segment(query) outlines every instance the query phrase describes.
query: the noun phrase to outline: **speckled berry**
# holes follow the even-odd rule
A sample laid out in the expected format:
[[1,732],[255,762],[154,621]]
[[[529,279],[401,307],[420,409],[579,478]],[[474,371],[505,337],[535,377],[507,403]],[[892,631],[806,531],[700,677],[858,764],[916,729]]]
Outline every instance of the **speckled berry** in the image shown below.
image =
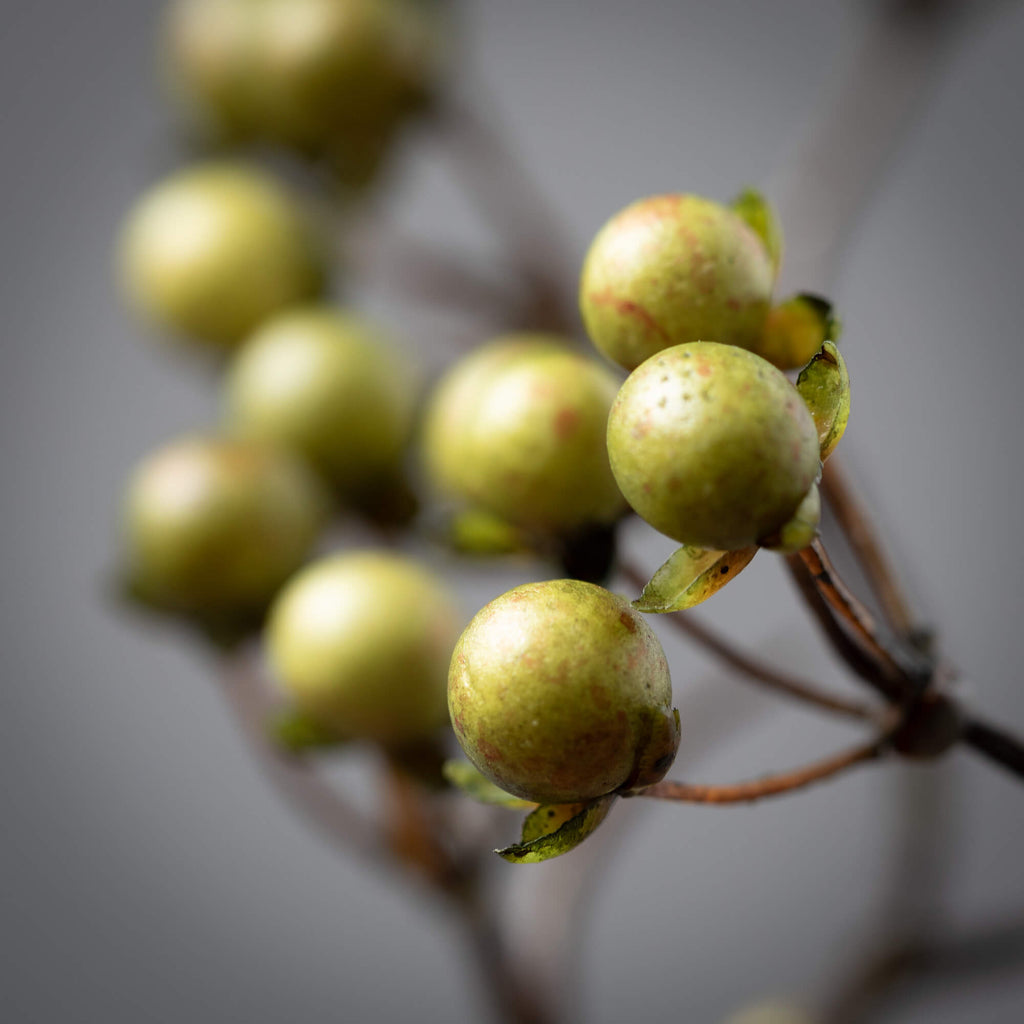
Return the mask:
[[398,471],[411,430],[415,398],[415,381],[407,358],[396,349],[384,332],[365,321],[329,306],[303,307],[274,316],[240,347],[229,370],[226,389],[228,427],[233,433],[282,445],[306,458],[341,495],[361,495]]
[[819,445],[815,424],[804,402],[788,379],[767,361],[743,349],[711,342],[693,342],[663,350],[636,369],[620,390],[608,421],[608,448],[615,477],[631,506],[657,530],[685,544],[724,550],[750,545],[777,532],[792,518],[815,481],[819,468]]
[[736,213],[710,200],[688,194],[669,194],[639,200],[615,215],[597,234],[585,258],[580,283],[580,306],[586,329],[596,347],[614,361],[630,370],[663,348],[703,338],[757,350],[769,309],[774,275],[771,258],[762,240]]
[[124,287],[130,301],[156,328],[221,348],[232,347],[269,316],[290,305],[315,298],[321,293],[325,278],[325,255],[297,199],[271,176],[242,165],[215,163],[189,168],[166,179],[145,195],[130,215],[121,242],[121,264]]
[[464,620],[448,590],[429,570],[404,556],[382,551],[357,551],[324,558],[299,573],[280,594],[270,612],[267,634],[268,655],[277,680],[294,704],[324,729],[343,737],[368,739],[384,743],[400,743],[425,737],[445,724],[445,681],[451,653]]
[[126,498],[125,533],[127,568],[135,590],[146,599],[169,610],[197,614],[239,614],[260,611],[307,556],[325,515],[325,499],[311,473],[299,462],[280,452],[255,443],[191,436],[167,445],[143,461],[132,477]]
[[620,382],[607,368],[566,348],[561,338],[526,334],[502,337],[463,358],[440,383],[431,400],[425,420],[423,449],[426,469],[435,488],[446,495],[485,508],[515,525],[546,531],[558,531],[615,519],[625,506],[611,473],[604,439],[608,413]]
[[662,778],[674,759],[679,740],[677,715],[672,711],[669,669],[659,640],[641,616],[625,600],[593,584],[572,580],[556,580],[521,585],[491,602],[476,615],[459,640],[451,662],[448,687],[449,708],[456,735],[466,755],[483,774],[507,792],[541,803],[571,803],[650,785]]

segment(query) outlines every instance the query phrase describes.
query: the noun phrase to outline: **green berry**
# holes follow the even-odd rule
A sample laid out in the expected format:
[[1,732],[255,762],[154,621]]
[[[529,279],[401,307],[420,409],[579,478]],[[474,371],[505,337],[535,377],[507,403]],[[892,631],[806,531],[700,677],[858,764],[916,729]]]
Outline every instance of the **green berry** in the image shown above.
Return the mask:
[[819,445],[815,424],[803,400],[788,379],[767,361],[743,349],[711,342],[692,342],[664,350],[638,367],[620,389],[608,422],[608,447],[615,478],[631,506],[657,530],[683,543],[722,551],[751,545],[778,532],[793,518],[814,483],[819,469]]
[[342,495],[363,495],[398,472],[411,429],[415,397],[414,381],[406,358],[397,351],[383,332],[354,316],[326,307],[307,307],[280,314],[263,325],[237,352],[227,379],[227,420],[231,432],[283,445],[305,457]]
[[205,134],[217,139],[237,140],[259,135],[261,81],[258,74],[259,29],[263,0],[173,0],[167,8],[162,40],[162,61],[171,92],[190,120]]
[[270,315],[286,307],[319,296],[325,280],[324,255],[298,201],[272,177],[240,165],[214,163],[176,173],[145,195],[129,217],[122,240],[121,259],[125,289],[131,302],[158,328],[223,348],[235,345]]
[[545,531],[562,531],[593,522],[609,522],[619,515],[625,505],[612,476],[604,440],[608,415],[619,381],[606,367],[568,350],[559,337],[525,334],[502,337],[468,355],[453,367],[437,388],[427,412],[424,431],[424,456],[429,475],[439,491],[488,510],[515,525]]
[[665,655],[654,632],[627,601],[593,584],[572,580],[556,580],[519,586],[491,602],[476,615],[459,640],[452,658],[448,687],[449,708],[456,735],[466,755],[484,775],[505,791],[538,803],[571,803],[650,785],[662,778],[673,760],[679,740],[677,715],[671,709],[671,684]]
[[314,563],[294,578],[279,596],[271,610],[267,633],[268,655],[276,677],[296,707],[325,728],[344,737],[396,743],[423,738],[445,723],[445,682],[448,664],[463,620],[445,586],[431,573],[406,557],[386,552],[366,551],[333,556]]
[[405,0],[263,0],[261,56],[265,82],[265,118],[268,134],[287,142],[319,148],[350,135],[359,139],[381,135],[410,111],[435,73],[430,30],[421,7]]
[[132,476],[126,499],[125,524],[128,569],[133,585],[140,595],[167,610],[193,614],[240,614],[260,611],[307,556],[324,517],[323,494],[305,467],[285,454],[253,443],[191,436],[168,445],[145,459]]
[[769,308],[774,274],[771,258],[762,240],[742,218],[726,207],[695,195],[660,195],[638,201],[615,215],[597,234],[584,261],[580,286],[580,306],[586,329],[595,346],[609,358],[630,370],[657,352],[673,345],[704,338],[757,350]]

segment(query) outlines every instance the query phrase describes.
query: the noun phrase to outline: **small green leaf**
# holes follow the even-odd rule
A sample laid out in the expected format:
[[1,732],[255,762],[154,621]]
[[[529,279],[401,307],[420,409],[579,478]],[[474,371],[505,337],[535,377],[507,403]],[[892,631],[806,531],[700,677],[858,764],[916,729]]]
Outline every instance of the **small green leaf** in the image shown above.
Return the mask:
[[801,550],[809,545],[817,535],[821,511],[820,490],[815,483],[805,496],[792,518],[779,531],[761,541],[761,546],[767,549],[784,553],[791,553]]
[[842,328],[830,302],[821,296],[803,292],[774,305],[769,313],[757,352],[782,370],[790,370],[805,366],[819,350],[825,340],[837,341]]
[[520,809],[535,807],[535,803],[514,796],[501,789],[485,777],[469,762],[458,760],[448,760],[443,767],[443,774],[447,781],[480,802]]
[[667,613],[694,607],[709,598],[744,568],[758,551],[757,545],[724,552],[685,545],[678,549],[657,571],[633,605],[642,612]]
[[289,709],[270,721],[269,728],[270,736],[278,745],[293,753],[299,753],[338,746],[346,741],[298,709]]
[[472,555],[498,555],[518,553],[528,550],[529,545],[522,532],[487,510],[472,508],[459,511],[451,520],[449,534],[450,545],[456,550]]
[[580,844],[603,822],[616,798],[613,793],[589,802],[565,805],[542,805],[530,814],[524,822],[521,842],[497,851],[502,858],[511,863],[538,863],[566,853]]
[[818,352],[801,372],[797,380],[796,387],[810,410],[818,431],[822,463],[828,458],[845,431],[850,411],[850,383],[844,360],[833,342],[825,341]]
[[783,248],[783,236],[775,211],[760,192],[748,187],[733,199],[730,206],[761,239],[764,244],[773,268],[773,273],[777,276],[781,265]]

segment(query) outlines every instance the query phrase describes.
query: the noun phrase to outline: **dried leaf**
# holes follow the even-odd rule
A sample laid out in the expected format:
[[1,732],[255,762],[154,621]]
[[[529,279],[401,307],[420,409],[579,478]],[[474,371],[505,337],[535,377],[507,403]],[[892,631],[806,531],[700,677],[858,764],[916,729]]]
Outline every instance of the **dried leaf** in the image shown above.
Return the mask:
[[757,545],[724,552],[685,545],[678,549],[657,571],[633,605],[642,612],[667,613],[694,607],[709,598],[741,571],[758,551]]
[[512,863],[538,863],[563,854],[575,848],[603,822],[616,797],[613,793],[589,802],[565,805],[542,805],[530,814],[524,822],[521,842],[497,851],[502,858]]

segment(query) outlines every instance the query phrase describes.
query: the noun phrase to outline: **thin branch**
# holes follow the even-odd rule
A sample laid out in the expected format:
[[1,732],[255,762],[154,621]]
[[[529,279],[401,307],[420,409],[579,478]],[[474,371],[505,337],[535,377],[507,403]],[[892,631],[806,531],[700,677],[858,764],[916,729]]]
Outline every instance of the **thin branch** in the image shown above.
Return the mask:
[[680,802],[710,804],[724,804],[745,803],[792,792],[832,777],[854,766],[881,758],[889,749],[890,737],[886,734],[864,745],[860,745],[829,758],[786,773],[725,786],[707,785],[694,785],[672,781],[663,781],[640,791],[636,795]]
[[1004,768],[1017,777],[1024,778],[1024,743],[1017,737],[998,727],[972,716],[968,718],[963,730],[962,742]]
[[925,938],[904,942],[886,950],[867,965],[852,987],[821,1018],[827,1024],[858,1024],[876,1019],[883,1007],[899,993],[921,986],[934,979],[944,985],[976,981],[978,976],[1004,970],[1019,970],[1024,962],[1024,920],[1017,918],[962,935],[936,940]]
[[938,78],[938,73],[955,36],[956,17],[969,4],[947,0],[916,0],[912,3],[887,0],[868,30],[836,93],[827,98],[778,189],[780,215],[790,241],[783,277],[797,289],[830,293],[851,227],[870,193]]
[[517,301],[515,290],[480,268],[478,259],[469,254],[435,246],[407,234],[398,234],[378,217],[369,224],[364,234],[356,238],[351,247],[361,254],[363,263],[370,268],[367,278],[368,282],[388,288],[396,288],[424,301],[470,312],[501,313],[514,307]]
[[[741,676],[783,695],[843,716],[860,720],[874,720],[876,715],[873,709],[865,704],[830,694],[811,683],[793,677],[741,651],[710,627],[699,622],[690,611],[674,613],[668,616],[673,625]],[[634,564],[620,559],[618,570],[638,590],[646,584],[646,577]]]
[[879,675],[873,662],[848,636],[840,626],[831,609],[821,594],[811,573],[797,554],[786,555],[786,562],[794,583],[822,631],[834,649],[853,672],[890,701],[898,701],[902,695],[902,688]]
[[500,131],[493,127],[493,115],[486,118],[479,115],[480,101],[468,104],[449,96],[436,112],[436,124],[451,156],[453,168],[461,177],[467,192],[483,216],[489,220],[517,272],[533,296],[529,316],[537,326],[568,333],[572,322],[569,310],[573,293],[566,276],[570,249],[558,225],[559,219]]
[[892,566],[885,553],[865,507],[857,495],[837,457],[833,455],[824,465],[821,483],[821,492],[834,514],[849,543],[854,555],[860,564],[890,626],[903,637],[912,638],[920,633]]
[[880,633],[871,613],[851,592],[838,574],[820,540],[816,540],[792,557],[801,561],[809,573],[820,595],[851,640],[875,668],[879,678],[896,686],[904,697],[913,696],[914,690],[923,687],[932,676],[932,667],[921,658],[889,645]]
[[306,820],[337,849],[346,853],[355,853],[374,863],[390,856],[376,824],[368,820],[347,802],[317,774],[314,768],[302,758],[282,749],[267,734],[267,724],[272,705],[248,656],[243,652],[228,661],[223,674],[223,690],[261,768],[285,799],[288,805],[298,809]]

